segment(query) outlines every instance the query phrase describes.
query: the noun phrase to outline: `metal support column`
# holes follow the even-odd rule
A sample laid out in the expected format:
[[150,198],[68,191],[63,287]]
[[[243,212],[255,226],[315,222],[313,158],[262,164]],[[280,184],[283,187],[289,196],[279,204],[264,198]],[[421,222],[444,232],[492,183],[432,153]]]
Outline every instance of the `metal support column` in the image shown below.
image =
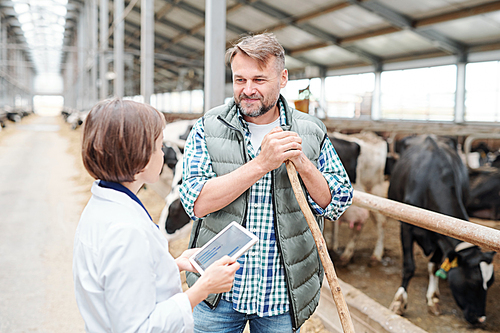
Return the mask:
[[77,37],[78,49],[78,59],[77,70],[78,76],[76,93],[77,91],[76,100],[76,108],[81,111],[84,107],[85,99],[84,92],[85,94],[84,85],[84,79],[85,67],[84,69],[85,61],[85,35],[87,28],[85,25],[85,18],[86,12],[82,11],[79,18],[78,25]]
[[371,119],[374,120],[380,120],[382,115],[381,114],[381,74],[381,70],[376,70],[374,74],[375,74],[375,82],[372,100],[371,113]]
[[226,18],[226,0],[206,0],[205,23],[205,54],[204,87],[204,99],[205,103],[204,108],[205,112],[218,105],[223,104],[224,100],[225,72],[225,65],[224,61],[226,40],[225,42]]
[[150,104],[150,98],[154,91],[154,20],[154,0],[141,0],[141,49],[140,53],[141,57],[141,76],[140,91],[144,99],[144,103]]
[[108,50],[108,45],[109,13],[108,0],[100,0],[100,58],[99,63],[100,67],[99,71],[100,87],[100,99],[102,100],[108,98],[108,80],[106,74],[108,71],[108,64],[106,54]]
[[466,69],[466,62],[458,62],[457,65],[456,88],[455,99],[455,110],[454,123],[463,123],[465,119],[465,91]]
[[[3,64],[1,68],[3,72],[4,75],[7,75],[8,67],[7,68],[8,58],[7,47],[2,47],[2,64]],[[3,78],[4,87],[2,97],[2,106],[6,105],[7,101],[8,93],[8,85],[9,85],[6,77]],[[4,18],[1,22],[2,26],[2,43],[7,46],[8,42],[7,27],[5,23],[5,19]]]
[[327,112],[328,107],[326,97],[326,76],[327,72],[325,68],[321,68],[320,73],[320,80],[321,84],[320,87],[319,106],[316,110],[316,112],[315,116],[321,119],[323,119],[327,117]]
[[114,3],[115,12],[114,13],[114,33],[113,37],[114,59],[114,64],[113,64],[115,76],[114,81],[114,95],[118,97],[124,97],[124,21],[123,17],[124,7],[124,0],[115,0]]
[[98,60],[98,0],[90,0],[90,11],[89,15],[91,24],[90,27],[91,30],[90,35],[90,44],[91,51],[90,55],[91,59],[90,78],[90,86],[89,84],[90,91],[89,98],[90,102],[90,106],[92,106],[96,103],[98,99],[97,88],[97,82]]
[[65,106],[73,108],[76,106],[74,92],[75,91],[74,86],[74,80],[73,76],[74,68],[74,58],[73,54],[70,53],[67,57],[66,63],[65,66],[65,97],[64,95],[65,100],[64,102]]

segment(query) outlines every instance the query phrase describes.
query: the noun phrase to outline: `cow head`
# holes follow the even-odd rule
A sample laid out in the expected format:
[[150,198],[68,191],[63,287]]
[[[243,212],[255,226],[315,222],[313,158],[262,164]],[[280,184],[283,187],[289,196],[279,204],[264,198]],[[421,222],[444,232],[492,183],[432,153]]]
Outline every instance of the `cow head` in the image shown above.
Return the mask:
[[493,264],[492,262],[495,252],[483,252],[477,247],[472,247],[458,252],[453,251],[447,256],[451,260],[457,258],[458,266],[451,269],[448,275],[448,282],[454,298],[458,306],[462,309],[465,319],[472,324],[480,324],[484,322],[486,318],[485,312],[487,291],[494,281]]
[[166,164],[170,169],[174,170],[175,167],[178,161],[177,154],[177,152],[171,146],[167,146],[164,142],[162,148],[162,150],[164,154],[164,164]]
[[330,139],[336,151],[336,152],[342,163],[351,183],[356,183],[357,173],[357,163],[361,148],[360,148],[359,144],[342,139],[331,136]]

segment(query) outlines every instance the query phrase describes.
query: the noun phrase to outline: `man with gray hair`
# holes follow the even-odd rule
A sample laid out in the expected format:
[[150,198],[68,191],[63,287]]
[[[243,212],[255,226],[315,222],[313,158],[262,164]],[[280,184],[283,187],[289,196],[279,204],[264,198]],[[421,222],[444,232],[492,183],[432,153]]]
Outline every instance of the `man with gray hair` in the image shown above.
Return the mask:
[[[181,187],[181,200],[188,214],[194,220],[189,247],[200,247],[231,222],[235,220],[259,237],[259,242],[237,260],[240,264],[231,292],[212,294],[194,309],[195,332],[242,332],[248,321],[251,332],[297,332],[317,307],[324,273],[311,232],[295,198],[284,163],[289,160],[295,165],[312,211],[322,230],[325,216],[335,221],[352,202],[352,188],[344,168],[327,136],[326,127],[319,119],[291,108],[279,92],[288,82],[284,50],[273,34],[265,34],[244,37],[226,52],[226,62],[232,69],[234,98],[226,104],[212,109],[197,121],[189,135],[185,148],[183,181]],[[187,275],[188,285],[192,285],[200,275],[193,273]]]

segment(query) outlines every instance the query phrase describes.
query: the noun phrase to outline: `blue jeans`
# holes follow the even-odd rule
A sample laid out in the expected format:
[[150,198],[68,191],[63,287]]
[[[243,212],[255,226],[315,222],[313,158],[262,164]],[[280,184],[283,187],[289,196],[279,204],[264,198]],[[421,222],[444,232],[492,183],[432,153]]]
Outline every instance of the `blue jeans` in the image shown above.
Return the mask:
[[[248,320],[250,333],[283,333],[292,332],[292,324],[290,315],[288,312],[281,315],[266,317],[260,317],[255,314],[247,314],[239,312],[233,309],[232,303],[221,299],[217,307],[213,310],[204,302],[199,303],[194,309],[193,313],[194,319],[194,333],[206,333],[210,332],[223,333],[242,333]],[[297,333],[301,331],[298,329]]]

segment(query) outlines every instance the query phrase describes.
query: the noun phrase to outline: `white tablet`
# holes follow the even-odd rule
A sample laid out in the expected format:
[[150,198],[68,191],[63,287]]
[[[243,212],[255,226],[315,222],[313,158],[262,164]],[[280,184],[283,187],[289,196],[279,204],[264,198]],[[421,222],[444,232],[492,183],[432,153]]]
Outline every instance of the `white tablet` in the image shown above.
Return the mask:
[[201,275],[213,262],[227,255],[236,260],[258,241],[257,237],[239,224],[233,221],[226,227],[209,241],[194,254],[189,259],[192,264]]

